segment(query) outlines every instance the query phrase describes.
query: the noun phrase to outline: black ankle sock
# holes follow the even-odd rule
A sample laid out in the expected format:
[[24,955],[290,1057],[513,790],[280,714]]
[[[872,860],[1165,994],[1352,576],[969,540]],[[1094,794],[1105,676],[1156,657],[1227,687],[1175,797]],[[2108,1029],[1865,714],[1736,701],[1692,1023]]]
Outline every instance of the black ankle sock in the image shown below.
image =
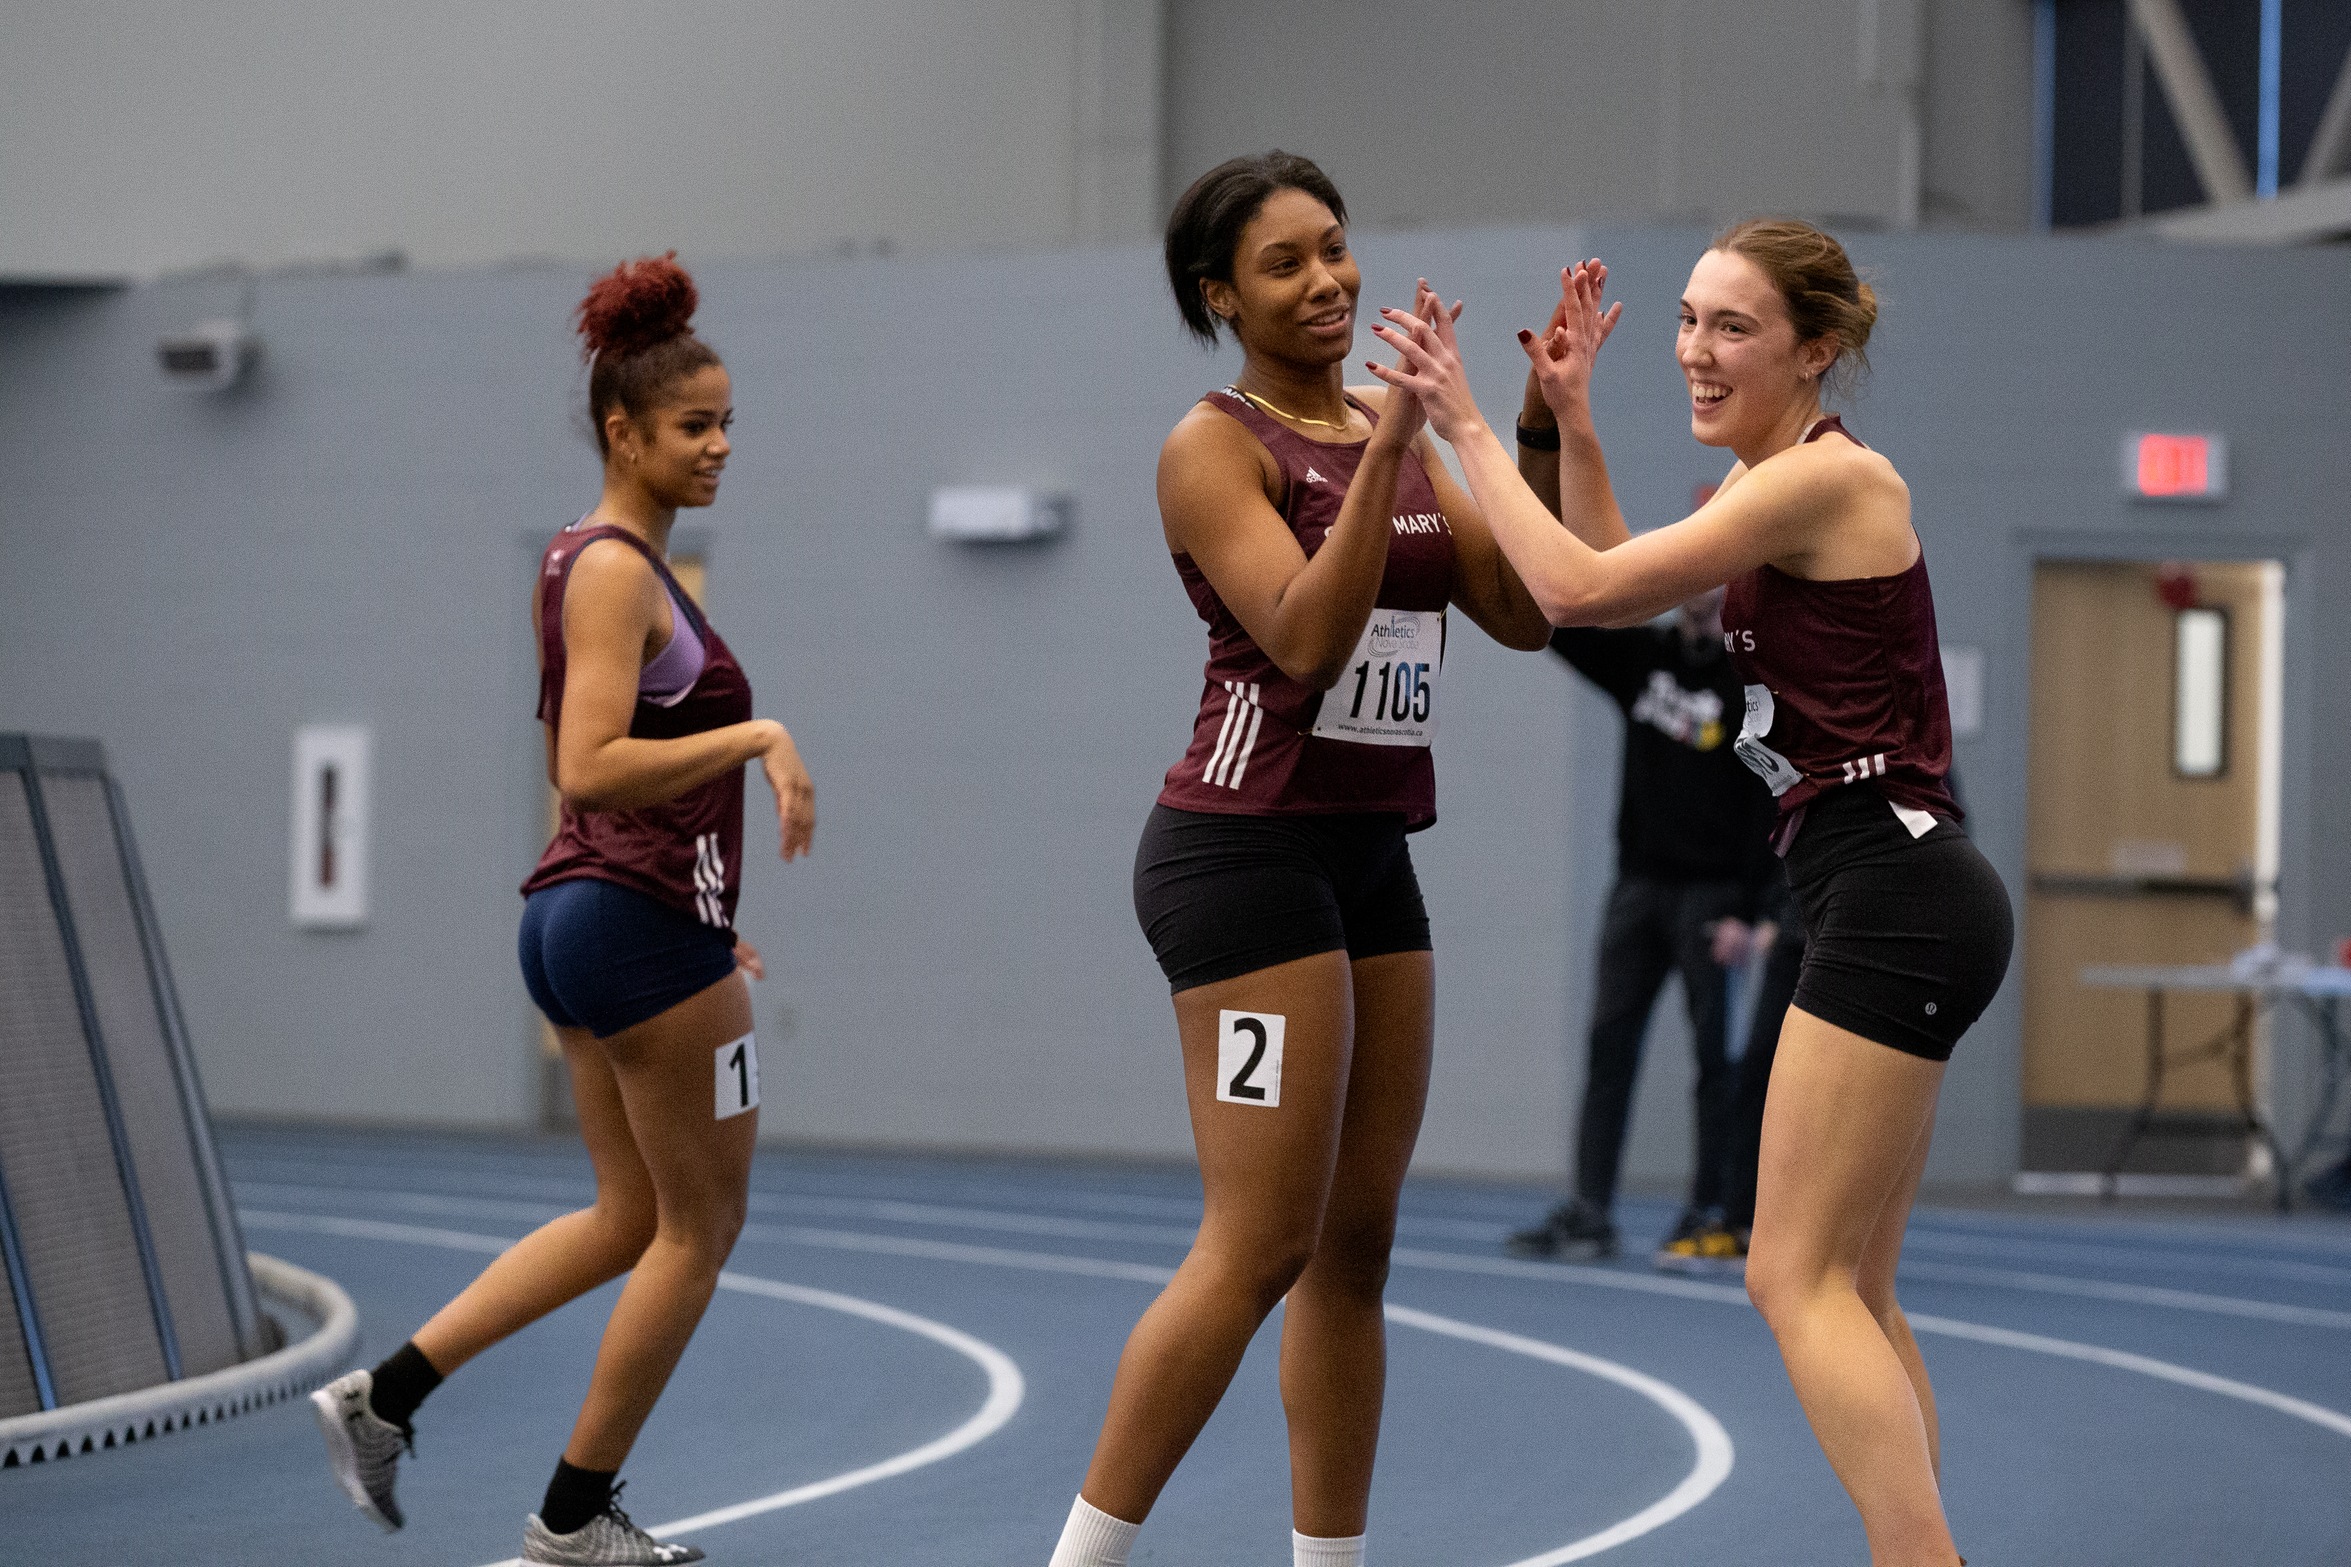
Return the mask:
[[579,1468],[560,1458],[546,1491],[539,1516],[544,1527],[555,1534],[569,1534],[577,1531],[603,1512],[612,1500],[617,1471],[598,1471]]
[[369,1404],[376,1416],[408,1431],[415,1410],[444,1379],[412,1342],[405,1343],[373,1370]]

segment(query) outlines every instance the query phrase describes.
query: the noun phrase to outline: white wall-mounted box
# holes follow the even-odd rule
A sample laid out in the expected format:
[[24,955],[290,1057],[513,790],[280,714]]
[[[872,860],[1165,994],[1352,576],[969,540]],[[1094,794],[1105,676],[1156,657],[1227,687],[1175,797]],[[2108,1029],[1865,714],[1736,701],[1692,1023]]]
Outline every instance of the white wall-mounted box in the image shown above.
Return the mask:
[[294,736],[290,886],[290,918],[296,926],[307,928],[354,928],[366,923],[368,912],[372,737],[366,726],[314,725],[298,728]]
[[1050,538],[1066,530],[1070,509],[1069,497],[1016,486],[959,486],[934,489],[929,499],[928,532],[935,538],[964,543],[1018,543]]

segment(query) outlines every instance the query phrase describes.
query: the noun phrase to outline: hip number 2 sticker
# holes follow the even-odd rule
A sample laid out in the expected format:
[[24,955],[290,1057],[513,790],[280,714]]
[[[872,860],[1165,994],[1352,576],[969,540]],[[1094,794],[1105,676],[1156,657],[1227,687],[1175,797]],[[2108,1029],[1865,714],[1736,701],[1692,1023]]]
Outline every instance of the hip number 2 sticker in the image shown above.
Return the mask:
[[1283,1015],[1224,1010],[1219,1013],[1217,1096],[1219,1101],[1278,1108],[1286,1020]]

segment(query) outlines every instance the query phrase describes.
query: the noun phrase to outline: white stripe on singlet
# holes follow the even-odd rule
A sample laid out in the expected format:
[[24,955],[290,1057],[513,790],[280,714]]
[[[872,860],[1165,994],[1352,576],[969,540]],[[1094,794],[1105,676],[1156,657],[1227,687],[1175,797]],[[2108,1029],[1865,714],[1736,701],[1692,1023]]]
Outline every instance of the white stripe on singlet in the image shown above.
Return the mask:
[[1229,779],[1229,786],[1236,791],[1240,789],[1247,764],[1252,753],[1264,713],[1259,701],[1259,686],[1253,683],[1248,687],[1250,716],[1247,735],[1240,748]]
[[1240,704],[1236,694],[1238,689],[1233,682],[1222,682],[1228,694],[1222,727],[1202,775],[1204,782],[1217,783],[1217,773],[1223,762],[1226,749],[1235,731],[1237,714]]

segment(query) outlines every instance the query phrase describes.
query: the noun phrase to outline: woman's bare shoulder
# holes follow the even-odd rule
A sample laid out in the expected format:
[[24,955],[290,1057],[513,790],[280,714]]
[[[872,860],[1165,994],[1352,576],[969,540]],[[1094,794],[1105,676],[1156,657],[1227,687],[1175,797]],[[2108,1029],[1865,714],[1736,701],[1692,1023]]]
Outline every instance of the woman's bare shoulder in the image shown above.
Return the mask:
[[1195,404],[1178,422],[1162,444],[1159,467],[1163,486],[1171,477],[1197,478],[1238,471],[1252,471],[1262,475],[1273,468],[1271,456],[1253,433],[1239,421],[1203,402]]
[[595,605],[623,605],[638,601],[650,604],[659,581],[643,553],[617,539],[606,537],[589,542],[575,557],[565,586],[564,601],[567,606],[579,601]]
[[1907,488],[1893,462],[1882,453],[1850,440],[1827,437],[1788,448],[1766,459],[1758,468],[1769,468],[1824,498],[1865,500],[1907,495]]

